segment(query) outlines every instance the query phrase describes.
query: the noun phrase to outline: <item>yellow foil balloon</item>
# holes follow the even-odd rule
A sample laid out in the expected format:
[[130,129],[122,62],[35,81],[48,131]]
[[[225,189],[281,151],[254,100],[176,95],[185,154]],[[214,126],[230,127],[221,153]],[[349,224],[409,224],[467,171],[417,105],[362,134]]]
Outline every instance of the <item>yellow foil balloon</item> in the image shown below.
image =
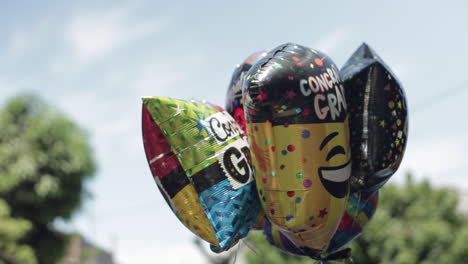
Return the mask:
[[312,257],[318,258],[326,249],[339,224],[346,207],[349,193],[349,179],[351,167],[350,159],[349,132],[344,91],[336,66],[327,56],[320,52],[295,44],[284,44],[272,51],[248,72],[243,88],[244,105],[257,186],[266,216],[295,244]]

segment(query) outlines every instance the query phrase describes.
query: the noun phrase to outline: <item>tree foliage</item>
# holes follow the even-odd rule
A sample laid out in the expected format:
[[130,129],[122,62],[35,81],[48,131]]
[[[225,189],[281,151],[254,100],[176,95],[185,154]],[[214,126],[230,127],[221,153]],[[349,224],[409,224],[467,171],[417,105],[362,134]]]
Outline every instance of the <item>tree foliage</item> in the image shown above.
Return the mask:
[[30,231],[32,227],[30,221],[24,219],[12,218],[10,215],[10,209],[6,202],[2,199],[0,199],[0,263],[13,263],[36,264],[37,262],[33,250],[30,246],[21,243],[20,240],[24,237],[26,233]]
[[[409,174],[404,186],[392,185],[387,185],[382,189],[381,196],[376,214],[365,230],[362,236],[354,241],[350,245],[353,251],[353,259],[360,264],[374,264],[378,263],[387,264],[397,264],[465,263],[468,258],[468,225],[467,218],[457,209],[458,201],[458,192],[454,190],[445,188],[435,188],[427,181],[415,183]],[[302,264],[315,262],[309,259],[287,255],[270,246],[262,234],[252,232],[249,239],[256,252],[250,251],[245,256],[247,263],[271,263],[275,264],[286,263]]]
[[407,182],[403,187],[393,186],[385,187],[381,197],[379,207],[375,216],[361,238],[352,244],[353,253],[357,262],[361,264],[380,263],[386,264],[395,263],[407,264],[418,263],[422,264],[437,263],[465,263],[468,258],[468,225],[466,217],[457,210],[458,198],[458,193],[454,190],[443,188],[434,188],[426,181],[419,183],[412,182],[410,175]]
[[[86,134],[80,128],[64,115],[54,110],[35,96],[29,95],[21,95],[10,100],[0,111],[0,198],[7,206],[7,214],[1,218],[10,217],[17,219],[13,225],[22,226],[18,242],[27,245],[33,249],[39,263],[55,263],[61,256],[66,245],[65,236],[53,229],[52,222],[58,218],[70,219],[73,213],[80,207],[82,199],[87,192],[83,182],[95,173],[95,165]],[[5,252],[4,248],[0,247],[0,252]]]

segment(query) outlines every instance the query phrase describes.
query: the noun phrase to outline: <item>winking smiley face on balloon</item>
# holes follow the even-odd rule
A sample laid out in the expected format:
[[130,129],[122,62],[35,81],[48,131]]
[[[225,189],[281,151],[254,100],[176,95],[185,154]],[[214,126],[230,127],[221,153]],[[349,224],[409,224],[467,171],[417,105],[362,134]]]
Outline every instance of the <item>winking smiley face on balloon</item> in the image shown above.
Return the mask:
[[209,103],[196,101],[185,101],[156,97],[145,98],[143,109],[143,136],[148,162],[156,183],[176,215],[196,235],[209,242],[214,252],[227,251],[247,235],[250,229],[262,229],[269,242],[286,253],[310,257],[319,261],[338,260],[350,261],[351,251],[344,246],[359,236],[376,211],[380,189],[395,172],[402,160],[407,140],[407,104],[403,88],[391,70],[367,44],[362,44],[340,71],[328,56],[316,50],[288,42],[271,50],[254,53],[235,69],[226,97],[226,111]]
[[349,178],[351,170],[348,120],[341,82],[333,62],[320,52],[296,45],[287,45],[271,52],[251,69],[243,88],[249,137],[259,193],[266,216],[276,225],[298,246],[319,250],[325,248],[339,223],[349,194]]

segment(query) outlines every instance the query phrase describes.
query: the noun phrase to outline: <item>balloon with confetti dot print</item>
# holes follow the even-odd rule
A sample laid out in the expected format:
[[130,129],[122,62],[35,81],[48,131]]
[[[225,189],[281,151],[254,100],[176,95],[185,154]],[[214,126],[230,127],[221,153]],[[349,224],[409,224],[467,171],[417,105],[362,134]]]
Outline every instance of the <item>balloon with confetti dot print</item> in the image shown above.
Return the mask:
[[319,255],[325,250],[337,228],[345,210],[349,191],[350,160],[349,137],[346,103],[338,69],[330,58],[322,52],[289,42],[272,50],[249,70],[243,85],[243,99],[256,182],[264,212],[271,223],[279,228],[284,235],[311,257]]
[[349,121],[351,133],[352,170],[350,181],[352,192],[362,192],[363,196],[368,196],[383,186],[397,170],[403,158],[407,141],[408,131],[408,113],[406,96],[401,84],[389,67],[368,44],[362,44],[349,59],[342,68],[340,72],[345,89],[349,112]]
[[[377,208],[379,197],[379,190],[367,199],[362,198],[359,193],[354,193],[350,195],[346,211],[341,220],[338,229],[332,238],[329,246],[323,256],[324,258],[328,258],[333,254],[342,250],[352,241],[361,235],[367,225],[375,213]],[[287,238],[281,231],[266,218],[264,218],[263,225],[263,232],[268,242],[275,247],[288,254],[299,256],[306,256],[308,255],[304,252]]]
[[226,100],[225,104],[226,110],[234,119],[239,125],[245,133],[247,133],[244,110],[243,108],[242,91],[242,85],[248,71],[252,66],[267,54],[267,51],[258,51],[251,55],[240,64],[237,65],[232,75],[231,79],[226,96]]
[[235,122],[230,115],[220,108],[211,104],[193,100],[188,101],[157,97],[145,97],[143,101],[142,124],[144,146],[149,166],[157,185],[170,207],[183,224],[194,233],[212,245],[212,250],[218,252],[226,250],[236,244],[238,240],[246,236],[252,225],[255,221],[260,208],[254,181],[248,144],[240,128]]

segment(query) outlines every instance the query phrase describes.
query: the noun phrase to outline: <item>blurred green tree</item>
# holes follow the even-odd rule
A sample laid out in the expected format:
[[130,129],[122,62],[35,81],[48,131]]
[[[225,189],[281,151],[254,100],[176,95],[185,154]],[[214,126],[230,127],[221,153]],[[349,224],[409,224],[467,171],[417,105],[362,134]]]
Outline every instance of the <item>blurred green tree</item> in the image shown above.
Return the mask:
[[17,264],[21,263],[28,264],[36,264],[37,261],[32,248],[28,245],[22,244],[19,240],[23,238],[27,232],[31,230],[32,226],[30,222],[24,219],[11,218],[10,213],[10,209],[6,202],[2,199],[0,199],[0,264]]
[[[406,183],[402,186],[392,185],[386,185],[382,190],[378,208],[376,214],[365,230],[362,236],[350,244],[355,262],[359,264],[415,264],[444,263],[448,264],[465,263],[468,259],[468,225],[467,218],[458,209],[458,192],[452,189],[444,188],[433,188],[428,181],[416,183],[412,180],[411,174],[408,174]],[[309,259],[287,255],[269,245],[261,233],[252,233],[249,237],[249,241],[255,248],[256,253],[251,251],[246,253],[246,259],[248,263],[270,263],[274,264],[287,263],[302,264],[314,262]]]
[[416,184],[409,173],[405,185],[401,187],[393,185],[384,187],[377,212],[362,236],[352,244],[353,254],[357,263],[362,264],[378,263],[387,264],[393,263],[408,264],[417,263],[421,264],[438,263],[465,263],[468,259],[468,224],[467,219],[458,209],[458,192],[452,189],[444,188],[433,188],[427,180]]
[[[3,208],[0,206],[0,222],[5,221],[10,223],[11,229],[0,224],[0,260],[5,254],[12,258],[3,260],[9,263],[35,263],[34,256],[39,264],[54,263],[60,259],[67,245],[66,236],[55,230],[52,224],[56,219],[70,219],[72,215],[80,206],[84,196],[88,194],[85,185],[85,180],[91,177],[95,171],[95,164],[87,136],[80,128],[64,115],[57,112],[38,98],[31,95],[20,95],[8,101],[0,112],[0,201],[3,201]],[[19,259],[24,255],[32,256],[28,262]],[[34,250],[34,255],[25,252],[29,252],[28,247]],[[16,247],[20,248],[16,251],[9,250]],[[13,236],[4,235],[12,232]]]

